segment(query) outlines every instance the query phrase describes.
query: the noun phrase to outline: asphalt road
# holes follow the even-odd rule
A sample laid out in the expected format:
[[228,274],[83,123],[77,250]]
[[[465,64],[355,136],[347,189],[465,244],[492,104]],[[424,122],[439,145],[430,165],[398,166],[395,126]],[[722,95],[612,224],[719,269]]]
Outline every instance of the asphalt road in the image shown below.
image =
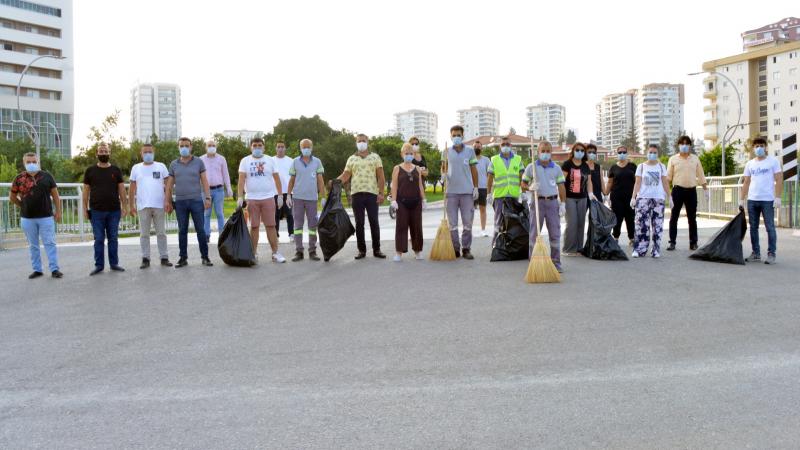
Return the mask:
[[800,444],[800,305],[795,289],[800,258],[800,238],[780,232],[778,265],[735,266],[689,261],[684,232],[680,248],[657,261],[649,258],[624,262],[597,262],[580,257],[566,259],[563,284],[530,286],[522,281],[527,262],[490,263],[488,244],[474,246],[477,260],[451,262],[354,260],[352,243],[329,263],[262,264],[254,269],[225,268],[212,250],[213,268],[202,268],[192,246],[189,268],[138,270],[138,247],[122,246],[126,274],[106,273],[89,279],[91,249],[85,246],[63,247],[60,253],[65,279],[27,280],[27,252],[15,249],[0,254],[0,448],[585,448],[797,448]]

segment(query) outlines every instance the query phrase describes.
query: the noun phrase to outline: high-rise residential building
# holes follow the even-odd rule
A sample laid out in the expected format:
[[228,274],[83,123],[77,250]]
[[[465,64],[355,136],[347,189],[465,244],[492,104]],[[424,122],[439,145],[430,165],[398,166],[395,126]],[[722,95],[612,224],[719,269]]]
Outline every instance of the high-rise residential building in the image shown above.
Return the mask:
[[[263,137],[265,132],[257,130],[251,130],[241,129],[239,130],[224,130],[222,133],[223,136],[230,138],[238,139],[244,142],[249,145],[250,140],[256,137]],[[287,143],[286,142],[287,146],[294,145],[294,143]],[[300,148],[299,147],[299,142],[295,144]]]
[[543,138],[553,143],[557,143],[561,135],[566,135],[567,131],[565,127],[566,115],[566,108],[562,105],[546,103],[541,103],[535,106],[530,106],[526,108],[527,112],[527,136],[538,139]]
[[[768,140],[770,153],[774,154],[780,149],[782,134],[800,131],[800,89],[800,35],[800,19],[788,18],[771,25],[742,33],[745,53],[704,62],[701,68],[710,74],[703,79],[704,97],[710,101],[704,108],[704,139],[716,146],[727,132],[727,142],[745,141],[758,135]],[[740,150],[736,156],[739,163],[744,162],[748,157]],[[742,114],[739,120],[739,100],[741,104]]]
[[636,90],[630,90],[624,93],[617,93],[604,96],[600,102],[596,105],[597,121],[597,145],[603,146],[609,148],[615,148],[621,144],[629,135],[631,129],[636,127],[635,113],[636,107]]
[[180,87],[174,84],[158,83],[141,83],[131,89],[131,141],[149,142],[154,134],[161,141],[168,141],[177,140],[181,135],[182,128],[181,113],[181,92]]
[[395,114],[395,125],[394,132],[401,135],[404,140],[408,140],[410,137],[415,136],[422,141],[432,144],[436,143],[438,124],[438,117],[436,113],[415,109]]
[[[71,0],[43,0],[39,2],[15,0],[0,0],[0,136],[10,140],[38,133],[42,150],[56,150],[66,157],[71,156],[71,140],[74,109],[73,52],[73,20]],[[32,133],[28,125],[12,122],[20,118],[17,108],[17,87],[23,70],[30,64],[30,68],[25,72],[20,85],[20,107],[22,111],[22,119],[32,125],[36,133]]]
[[490,107],[474,106],[468,109],[458,110],[458,122],[465,130],[464,140],[469,140],[481,136],[493,136],[499,134],[500,114],[499,110]]
[[638,90],[636,96],[636,109],[635,113],[638,138],[641,147],[645,148],[650,144],[659,144],[664,136],[671,147],[663,151],[669,151],[684,130],[684,84],[654,83],[645,85]]

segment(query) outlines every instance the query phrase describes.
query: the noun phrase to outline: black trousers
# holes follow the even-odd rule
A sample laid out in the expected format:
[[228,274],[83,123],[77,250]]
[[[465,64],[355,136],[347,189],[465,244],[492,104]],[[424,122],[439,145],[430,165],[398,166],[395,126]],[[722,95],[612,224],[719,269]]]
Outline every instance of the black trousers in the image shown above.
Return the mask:
[[681,210],[685,205],[687,219],[689,224],[690,244],[697,244],[698,240],[697,222],[696,218],[697,208],[697,193],[696,188],[686,188],[678,186],[674,186],[671,193],[672,204],[671,215],[669,225],[669,240],[670,244],[675,244],[678,230],[677,225]]
[[630,207],[630,203],[631,197],[623,198],[612,197],[611,202],[611,208],[616,217],[616,225],[614,226],[612,235],[616,239],[620,238],[623,221],[625,222],[627,233],[629,240],[633,240],[635,235],[635,213],[634,209]]
[[280,221],[282,217],[286,219],[287,229],[289,236],[292,237],[294,230],[294,221],[292,211],[293,210],[286,205],[288,194],[284,193],[283,196],[283,204],[282,208],[277,208],[277,195],[274,197],[276,202],[276,231],[279,236]]
[[369,222],[373,251],[380,251],[380,246],[379,207],[376,194],[360,192],[351,195],[353,212],[355,217],[355,223],[357,242],[357,246],[360,253],[366,253],[365,230],[365,211]]

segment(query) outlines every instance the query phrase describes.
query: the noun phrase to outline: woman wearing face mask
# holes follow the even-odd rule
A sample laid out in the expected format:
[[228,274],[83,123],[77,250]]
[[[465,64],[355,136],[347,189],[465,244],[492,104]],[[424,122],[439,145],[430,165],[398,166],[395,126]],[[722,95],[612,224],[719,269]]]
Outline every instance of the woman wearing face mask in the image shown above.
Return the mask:
[[591,143],[586,146],[587,164],[590,170],[590,176],[593,190],[591,191],[595,196],[599,200],[603,199],[603,195],[602,170],[600,165],[597,161],[597,147]]
[[586,146],[581,143],[574,143],[571,150],[570,159],[564,162],[561,168],[565,176],[566,198],[566,229],[564,234],[563,255],[568,256],[574,256],[584,247],[584,232],[588,201],[596,199],[593,188],[590,171],[587,161]]
[[422,224],[422,212],[426,206],[424,187],[420,168],[413,164],[414,158],[414,152],[411,144],[405,143],[400,151],[404,161],[393,168],[391,188],[392,206],[397,211],[396,226],[396,254],[394,258],[394,262],[400,262],[403,254],[408,252],[408,235],[411,234],[412,248],[415,254],[415,259],[419,260],[423,259],[421,252],[423,247]]
[[630,205],[636,178],[636,164],[628,161],[627,147],[621,146],[617,150],[617,163],[610,168],[608,175],[608,182],[605,188],[605,194],[610,196],[612,210],[616,216],[616,224],[612,233],[613,237],[618,240],[621,234],[621,230],[624,220],[626,227],[629,242],[629,246],[633,247],[635,232],[635,216],[633,208]]
[[652,258],[660,258],[661,244],[664,216],[665,200],[669,187],[667,169],[658,159],[658,148],[657,144],[651,144],[648,149],[648,158],[647,162],[638,166],[636,170],[636,179],[630,206],[635,208],[636,218],[634,249],[632,253],[633,259],[642,256],[646,256],[651,236],[653,241]]
[[420,147],[419,139],[413,135],[409,140],[408,143],[411,144],[414,154],[414,158],[412,164],[420,168],[420,173],[423,178],[423,186],[428,173],[427,163],[421,152]]

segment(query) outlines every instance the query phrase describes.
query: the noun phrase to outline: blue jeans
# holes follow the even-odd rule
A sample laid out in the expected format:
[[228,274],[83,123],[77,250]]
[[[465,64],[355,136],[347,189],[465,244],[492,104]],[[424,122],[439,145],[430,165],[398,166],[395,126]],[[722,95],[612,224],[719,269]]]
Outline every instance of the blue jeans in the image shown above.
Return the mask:
[[759,229],[760,216],[763,215],[768,238],[768,254],[776,254],[777,239],[777,235],[774,222],[774,206],[772,201],[759,201],[749,200],[747,205],[749,221],[752,252],[760,256]]
[[204,228],[207,239],[210,235],[211,229],[211,219],[212,211],[215,213],[218,224],[218,232],[221,232],[224,226],[224,205],[225,189],[224,186],[219,188],[210,190],[212,207],[204,210]]
[[43,272],[40,250],[40,236],[46,252],[50,271],[54,271],[59,270],[56,246],[56,228],[53,216],[42,218],[21,218],[21,225],[29,244],[29,249],[32,267],[35,272]]
[[103,269],[105,260],[104,255],[104,245],[107,238],[108,243],[108,258],[110,266],[114,267],[119,265],[118,254],[118,228],[121,217],[121,211],[98,211],[90,210],[90,217],[94,238],[94,253],[95,267]]
[[189,222],[190,214],[196,232],[201,255],[202,258],[208,258],[208,245],[205,233],[203,220],[204,208],[204,202],[201,200],[179,200],[175,202],[175,208],[179,229],[179,257],[182,259],[188,259],[188,252],[187,248]]

